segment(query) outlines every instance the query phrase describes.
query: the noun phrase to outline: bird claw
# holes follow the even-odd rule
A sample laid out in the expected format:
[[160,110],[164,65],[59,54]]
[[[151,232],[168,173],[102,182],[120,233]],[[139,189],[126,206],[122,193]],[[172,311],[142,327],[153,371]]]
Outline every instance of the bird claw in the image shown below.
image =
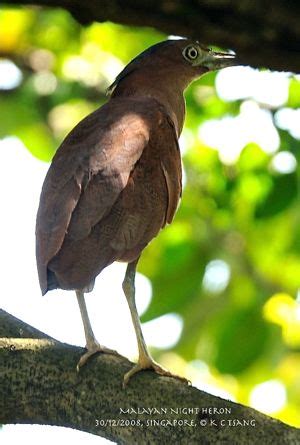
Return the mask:
[[87,350],[80,358],[80,359],[76,367],[77,372],[79,372],[80,368],[85,365],[89,358],[93,355],[99,352],[100,353],[104,353],[114,355],[118,355],[119,357],[119,353],[117,351],[113,350],[101,345],[97,342],[96,341],[91,344],[86,346]]
[[151,369],[157,374],[168,377],[171,377],[179,380],[187,384],[192,384],[189,380],[185,378],[172,373],[154,361],[154,360],[150,358],[144,361],[140,361],[134,366],[124,375],[123,382],[123,388],[124,390],[133,375],[141,371]]

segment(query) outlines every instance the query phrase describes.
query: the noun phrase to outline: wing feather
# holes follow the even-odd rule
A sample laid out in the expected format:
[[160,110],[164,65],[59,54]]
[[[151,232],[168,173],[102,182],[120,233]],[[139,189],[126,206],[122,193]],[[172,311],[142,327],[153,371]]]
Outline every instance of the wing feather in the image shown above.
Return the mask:
[[36,254],[40,283],[43,295],[47,290],[47,264],[59,251],[64,241],[66,234],[75,239],[80,239],[88,236],[93,226],[107,214],[126,185],[131,172],[142,154],[149,141],[151,127],[153,123],[153,114],[143,107],[139,109],[128,105],[128,101],[119,101],[111,101],[79,123],[66,138],[56,153],[45,179],[42,190],[36,225]]

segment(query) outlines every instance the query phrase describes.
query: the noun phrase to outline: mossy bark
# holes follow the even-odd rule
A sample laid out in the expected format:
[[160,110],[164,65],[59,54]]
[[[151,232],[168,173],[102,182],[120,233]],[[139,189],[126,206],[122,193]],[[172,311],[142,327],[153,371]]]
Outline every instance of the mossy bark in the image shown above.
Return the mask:
[[83,349],[58,342],[3,311],[0,311],[0,371],[0,423],[22,423],[55,425],[69,427],[99,435],[122,444],[165,444],[169,443],[192,444],[273,444],[300,444],[300,431],[268,417],[252,409],[211,395],[173,379],[159,376],[150,371],[141,373],[133,378],[126,389],[122,390],[122,379],[124,374],[132,365],[125,357],[100,354],[96,356],[77,374],[76,365]]

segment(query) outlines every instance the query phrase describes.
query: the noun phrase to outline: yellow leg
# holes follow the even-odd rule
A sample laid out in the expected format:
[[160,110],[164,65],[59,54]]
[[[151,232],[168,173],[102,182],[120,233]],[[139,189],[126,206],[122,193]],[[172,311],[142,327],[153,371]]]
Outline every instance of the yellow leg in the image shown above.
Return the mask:
[[143,335],[135,301],[135,276],[138,259],[133,262],[128,264],[128,265],[123,283],[123,290],[127,299],[136,335],[139,355],[138,362],[130,371],[125,374],[123,381],[123,388],[125,387],[133,375],[142,370],[149,369],[153,369],[156,373],[164,376],[173,377],[186,382],[188,381],[184,378],[173,374],[154,361],[147,348]]
[[77,365],[77,371],[84,365],[91,356],[98,352],[106,353],[110,354],[119,355],[117,352],[99,344],[94,335],[88,315],[87,309],[84,297],[84,293],[80,290],[77,290],[76,293],[77,298],[83,323],[86,341],[87,352],[82,355]]

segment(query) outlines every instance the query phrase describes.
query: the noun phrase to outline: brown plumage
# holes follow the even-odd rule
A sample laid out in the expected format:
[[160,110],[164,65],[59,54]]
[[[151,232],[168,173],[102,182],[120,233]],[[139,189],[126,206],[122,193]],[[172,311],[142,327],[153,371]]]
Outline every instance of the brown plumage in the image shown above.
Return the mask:
[[36,251],[39,276],[42,293],[56,288],[76,290],[85,330],[88,352],[80,359],[79,366],[85,363],[88,357],[97,351],[112,352],[96,342],[87,315],[83,293],[91,291],[96,277],[107,266],[116,260],[129,263],[123,286],[128,302],[136,331],[139,349],[139,363],[125,377],[125,384],[130,376],[141,369],[152,368],[161,374],[172,375],[152,360],[143,339],[134,301],[134,278],[137,261],[143,249],[174,216],[181,194],[181,161],[178,143],[184,120],[185,110],[183,91],[193,79],[210,70],[235,64],[233,56],[207,50],[196,42],[183,39],[163,42],[147,50],[131,62],[120,74],[110,89],[111,97],[107,103],[81,121],[64,140],[54,157],[43,186],[37,218],[36,233]]
[[170,223],[175,212],[181,191],[181,170],[179,150],[173,124],[164,111],[163,107],[153,99],[126,99],[111,101],[82,121],[64,141],[54,158],[43,187],[37,225],[37,254],[41,284],[43,293],[54,288],[75,289],[92,288],[93,281],[104,267],[116,260],[131,262],[137,258],[145,246],[167,222]]

